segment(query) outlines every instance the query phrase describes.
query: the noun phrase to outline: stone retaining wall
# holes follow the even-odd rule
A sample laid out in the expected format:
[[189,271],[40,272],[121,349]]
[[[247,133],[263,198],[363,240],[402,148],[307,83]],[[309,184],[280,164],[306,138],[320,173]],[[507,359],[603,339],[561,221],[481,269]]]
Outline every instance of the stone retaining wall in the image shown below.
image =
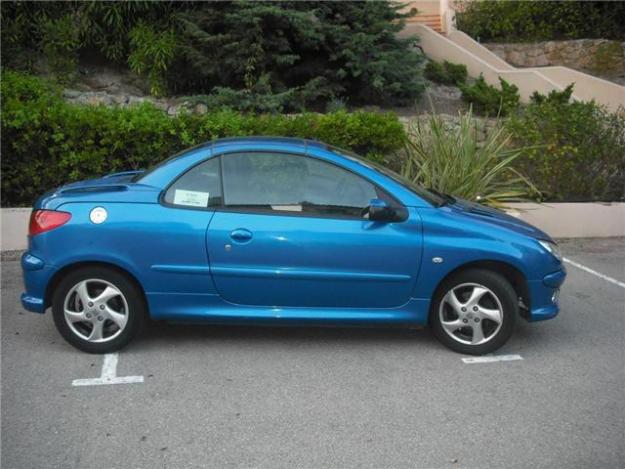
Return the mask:
[[177,115],[182,111],[199,114],[206,114],[208,111],[208,106],[200,102],[194,102],[188,99],[182,98],[156,98],[149,96],[136,95],[116,93],[112,93],[105,91],[83,91],[71,89],[65,89],[62,96],[69,102],[78,104],[91,105],[119,106],[123,107],[145,102],[150,102],[158,108],[166,111],[168,115],[173,116]]
[[580,39],[578,40],[556,41],[549,41],[534,43],[483,43],[482,45],[510,64],[519,67],[564,66],[578,70],[625,85],[625,42],[620,42],[601,39]]

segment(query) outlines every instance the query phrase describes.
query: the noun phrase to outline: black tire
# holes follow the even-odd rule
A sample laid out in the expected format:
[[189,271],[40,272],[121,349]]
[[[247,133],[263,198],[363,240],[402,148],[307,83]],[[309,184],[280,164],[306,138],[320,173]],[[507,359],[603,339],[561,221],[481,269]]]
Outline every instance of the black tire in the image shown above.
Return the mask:
[[[476,355],[481,355],[493,352],[505,344],[513,333],[519,313],[518,299],[515,290],[503,276],[492,271],[480,269],[467,269],[456,274],[443,282],[439,287],[433,299],[430,311],[429,322],[434,334],[441,343],[452,350],[463,354]],[[487,299],[493,300],[490,293],[494,294],[501,305],[502,320],[501,325],[497,331],[493,323],[486,321],[494,330],[492,336],[485,343],[477,344],[465,344],[450,336],[441,323],[440,310],[443,299],[448,292],[464,284],[477,284],[485,287],[491,291],[487,295]],[[457,331],[461,334],[469,329],[465,328]]]
[[[114,269],[101,266],[88,266],[71,271],[61,280],[53,293],[52,302],[52,313],[56,328],[66,341],[78,349],[88,353],[101,354],[114,352],[124,347],[139,333],[147,319],[147,309],[142,291],[130,277]],[[64,309],[65,298],[76,285],[85,280],[102,280],[109,283],[120,291],[124,298],[128,307],[126,312],[126,323],[120,334],[106,342],[92,342],[81,337],[71,329],[65,318]]]

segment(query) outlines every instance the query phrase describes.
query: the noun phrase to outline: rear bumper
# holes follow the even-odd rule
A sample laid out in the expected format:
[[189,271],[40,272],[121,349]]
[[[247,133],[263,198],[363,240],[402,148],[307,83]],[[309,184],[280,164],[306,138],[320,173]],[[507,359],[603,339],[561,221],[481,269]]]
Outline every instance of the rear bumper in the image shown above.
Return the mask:
[[564,282],[567,274],[563,265],[560,270],[547,275],[541,280],[529,282],[529,289],[531,305],[531,309],[527,319],[532,322],[550,319],[556,316],[559,312],[559,291],[561,286]]
[[21,301],[23,308],[29,311],[39,313],[44,313],[46,308],[45,299],[47,286],[50,279],[54,273],[53,269],[45,264],[43,260],[27,252],[22,255],[21,262],[25,291],[21,296]]

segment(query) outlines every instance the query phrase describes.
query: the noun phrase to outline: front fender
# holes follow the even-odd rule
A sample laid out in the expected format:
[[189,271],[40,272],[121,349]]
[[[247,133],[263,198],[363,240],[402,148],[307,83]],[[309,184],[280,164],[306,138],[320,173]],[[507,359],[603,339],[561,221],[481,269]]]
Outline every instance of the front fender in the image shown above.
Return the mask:
[[441,281],[452,272],[465,265],[478,262],[497,262],[507,264],[521,273],[527,282],[540,281],[547,275],[562,269],[561,264],[532,237],[521,235],[512,231],[489,224],[460,217],[453,213],[434,209],[420,211],[423,222],[424,239],[421,275],[417,282],[414,294],[414,298],[431,298]]

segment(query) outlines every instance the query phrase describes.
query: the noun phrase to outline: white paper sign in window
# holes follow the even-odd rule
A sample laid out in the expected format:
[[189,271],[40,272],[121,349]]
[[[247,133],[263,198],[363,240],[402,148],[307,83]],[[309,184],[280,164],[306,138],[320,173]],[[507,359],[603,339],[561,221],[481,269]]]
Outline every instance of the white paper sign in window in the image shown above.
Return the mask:
[[203,192],[184,190],[176,189],[175,191],[173,203],[177,205],[181,205],[197,207],[207,207],[209,198],[209,192]]

